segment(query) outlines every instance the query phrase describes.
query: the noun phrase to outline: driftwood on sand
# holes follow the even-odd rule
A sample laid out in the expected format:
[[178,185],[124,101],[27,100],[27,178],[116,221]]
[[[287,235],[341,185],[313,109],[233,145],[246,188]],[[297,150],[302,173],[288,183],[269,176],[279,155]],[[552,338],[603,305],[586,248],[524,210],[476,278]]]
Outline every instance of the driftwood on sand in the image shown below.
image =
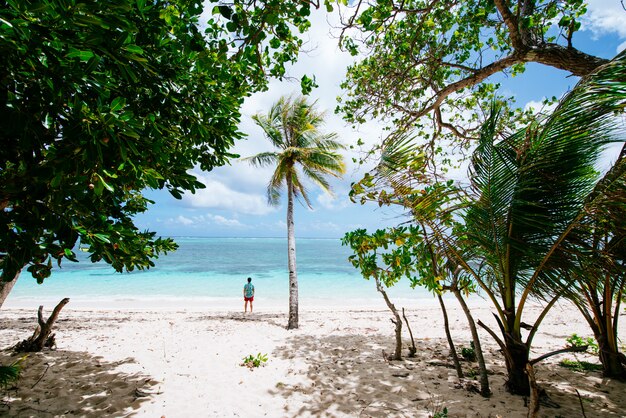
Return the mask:
[[20,342],[13,347],[14,352],[36,352],[40,351],[45,347],[51,347],[55,345],[55,334],[52,334],[52,328],[62,309],[71,300],[68,298],[64,298],[57,304],[47,321],[43,319],[43,305],[40,305],[38,311],[38,324],[32,336]]

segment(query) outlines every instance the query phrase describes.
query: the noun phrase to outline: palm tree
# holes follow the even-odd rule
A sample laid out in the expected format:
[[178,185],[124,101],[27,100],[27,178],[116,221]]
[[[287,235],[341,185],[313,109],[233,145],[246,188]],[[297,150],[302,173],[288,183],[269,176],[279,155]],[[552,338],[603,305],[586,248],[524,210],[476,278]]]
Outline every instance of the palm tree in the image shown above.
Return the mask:
[[562,272],[574,283],[571,287],[564,289],[566,297],[574,302],[589,325],[599,346],[599,357],[603,367],[604,376],[626,380],[626,356],[620,352],[617,333],[622,299],[626,288],[626,220],[623,215],[626,208],[626,145],[624,145],[616,163],[595,189],[587,207],[585,216],[572,232],[566,242],[572,261]]
[[[622,376],[626,359],[617,349],[617,319],[626,280],[625,241],[626,168],[623,155],[601,181],[595,168],[606,145],[613,142],[624,143],[626,137],[622,116],[626,102],[626,53],[621,53],[615,59],[584,79],[546,120],[501,139],[498,105],[494,105],[491,116],[482,127],[480,142],[472,157],[471,188],[460,191],[440,185],[418,168],[424,166],[423,156],[415,151],[401,135],[385,148],[378,176],[369,176],[356,185],[356,194],[368,194],[366,189],[388,185],[392,192],[383,190],[373,196],[382,204],[397,202],[407,208],[415,221],[425,226],[424,231],[440,256],[448,259],[451,265],[463,268],[494,305],[499,334],[478,321],[501,346],[508,372],[507,387],[511,393],[528,394],[531,387],[525,370],[554,352],[530,360],[529,355],[533,338],[550,308],[563,296],[574,301],[591,325],[602,348],[601,357],[607,375]],[[530,326],[523,322],[526,301],[532,297],[545,301],[544,309]],[[450,218],[464,220],[462,230],[450,227]],[[395,165],[398,154],[407,156],[408,160]]]
[[337,135],[333,133],[323,133],[319,130],[324,123],[324,113],[316,110],[316,103],[308,103],[305,97],[282,97],[273,105],[268,114],[257,114],[252,118],[263,130],[266,137],[277,150],[269,152],[264,152],[245,159],[253,165],[261,167],[276,166],[267,188],[268,203],[275,206],[279,204],[282,189],[286,186],[287,192],[288,267],[289,271],[289,308],[288,329],[298,328],[298,287],[296,267],[296,251],[293,212],[294,198],[302,198],[311,209],[311,203],[307,189],[302,181],[305,176],[321,187],[324,191],[331,192],[331,188],[327,180],[327,176],[340,177],[346,171],[342,156],[336,150],[345,149],[343,145],[336,141]]
[[[603,150],[610,142],[623,143],[625,139],[623,123],[617,114],[622,113],[625,105],[626,54],[621,54],[612,61],[581,81],[544,123],[536,124],[498,141],[496,125],[498,109],[483,128],[479,145],[473,156],[471,176],[473,202],[465,217],[466,237],[481,258],[482,270],[475,272],[478,283],[492,301],[497,311],[496,317],[502,338],[482,324],[496,340],[504,352],[508,373],[507,387],[512,393],[527,394],[530,389],[525,369],[548,355],[530,361],[529,356],[532,339],[545,315],[559,297],[568,296],[565,291],[573,285],[570,273],[580,257],[585,255],[580,249],[580,240],[576,237],[591,213],[612,202],[606,192],[613,187],[597,187],[603,183],[616,184],[620,178],[601,180],[595,168]],[[522,337],[524,305],[531,296],[545,301],[546,305],[526,336]],[[623,221],[624,204],[613,202]]]

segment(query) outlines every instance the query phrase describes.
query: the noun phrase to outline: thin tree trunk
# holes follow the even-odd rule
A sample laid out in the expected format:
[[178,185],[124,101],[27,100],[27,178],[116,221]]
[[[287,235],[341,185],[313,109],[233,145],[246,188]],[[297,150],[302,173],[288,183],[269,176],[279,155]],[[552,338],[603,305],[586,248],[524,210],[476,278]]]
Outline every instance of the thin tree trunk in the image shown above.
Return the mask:
[[402,310],[402,314],[406,324],[411,340],[411,344],[412,344],[409,348],[409,357],[414,357],[415,355],[417,350],[411,328],[410,327],[408,320],[405,314],[405,310],[403,306]]
[[288,196],[287,219],[288,243],[288,258],[289,280],[289,312],[287,329],[297,329],[299,320],[298,313],[298,287],[296,267],[296,248],[293,213],[293,185],[291,177],[288,174],[287,179],[287,192]]
[[388,307],[394,315],[395,319],[391,321],[395,324],[395,336],[396,342],[395,351],[393,356],[390,360],[402,360],[401,349],[402,351],[402,339],[401,335],[402,331],[402,321],[400,316],[394,304],[390,300],[378,278],[375,277],[376,286],[378,291],[382,294],[385,301]]
[[15,274],[14,278],[10,281],[0,281],[0,308],[1,308],[12,289],[16,282],[20,274],[21,270]]
[[442,312],[444,320],[444,327],[447,340],[449,345],[450,351],[457,374],[460,379],[464,378],[464,375],[462,369],[454,343],[450,332],[449,325],[449,321],[446,308],[442,297],[439,293],[437,296]]
[[530,397],[528,407],[528,411],[527,418],[537,418],[539,410],[539,391],[535,376],[533,365],[529,363],[526,366],[526,370],[528,377],[530,388]]
[[460,304],[467,318],[474,344],[474,349],[479,366],[480,372],[481,395],[488,398],[491,394],[489,385],[488,376],[485,362],[479,336],[476,327],[474,319],[462,295],[458,289],[454,289],[453,292]]

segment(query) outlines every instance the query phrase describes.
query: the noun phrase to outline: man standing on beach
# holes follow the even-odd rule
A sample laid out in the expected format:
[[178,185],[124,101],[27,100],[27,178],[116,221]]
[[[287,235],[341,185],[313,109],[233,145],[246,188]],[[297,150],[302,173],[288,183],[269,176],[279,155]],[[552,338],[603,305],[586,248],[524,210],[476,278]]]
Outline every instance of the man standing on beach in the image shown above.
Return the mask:
[[244,313],[248,312],[247,311],[247,307],[249,301],[250,307],[250,311],[252,314],[253,308],[253,302],[255,290],[254,285],[253,286],[251,282],[252,280],[249,276],[246,283],[243,288],[244,304]]

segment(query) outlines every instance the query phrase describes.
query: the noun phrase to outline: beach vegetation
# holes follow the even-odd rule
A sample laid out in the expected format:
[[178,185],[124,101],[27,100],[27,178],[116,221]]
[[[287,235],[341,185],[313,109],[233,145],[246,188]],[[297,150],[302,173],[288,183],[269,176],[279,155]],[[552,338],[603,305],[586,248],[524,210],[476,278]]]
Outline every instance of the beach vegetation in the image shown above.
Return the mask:
[[260,367],[265,365],[268,360],[268,355],[266,354],[259,353],[255,355],[249,355],[244,358],[241,366],[247,367],[251,369]]
[[22,363],[29,356],[27,355],[21,357],[12,363],[8,365],[0,365],[0,388],[4,389],[8,389],[9,387],[17,382],[20,376],[23,367]]
[[590,327],[594,336],[587,339],[602,363],[604,376],[626,380],[626,357],[620,350],[617,330],[623,296],[626,284],[626,223],[624,219],[624,203],[626,196],[626,146],[622,151],[616,163],[596,188],[598,194],[597,203],[589,208],[587,216],[579,224],[572,234],[579,256],[574,258],[572,267],[565,272],[573,283],[565,289],[567,299],[573,301]]
[[[150,268],[158,255],[177,249],[172,239],[157,238],[154,232],[139,230],[132,217],[145,211],[152,202],[143,191],[163,188],[176,198],[204,187],[190,171],[195,168],[209,171],[235,157],[229,150],[243,135],[238,129],[242,100],[253,92],[266,89],[268,76],[283,77],[285,64],[296,60],[302,41],[299,37],[310,25],[306,17],[313,5],[269,0],[260,5],[249,0],[236,0],[226,5],[214,1],[213,15],[199,22],[206,3],[194,0],[156,1],[117,0],[110,2],[84,1],[7,0],[0,10],[0,49],[3,63],[0,69],[0,205],[0,306],[24,268],[40,283],[50,276],[54,265],[77,260],[74,250],[78,242],[93,262],[104,260],[117,271]],[[271,40],[274,49],[260,47],[264,39]]]
[[[447,310],[442,295],[443,291],[453,293],[464,311],[471,331],[481,374],[481,395],[490,396],[488,375],[480,341],[474,318],[464,298],[476,290],[471,279],[458,264],[456,258],[465,252],[459,247],[454,257],[450,257],[441,247],[438,237],[428,232],[431,224],[439,221],[447,230],[458,230],[463,226],[454,215],[464,203],[463,196],[452,182],[440,182],[423,170],[424,155],[416,151],[408,136],[399,141],[389,144],[376,168],[360,181],[354,184],[350,193],[351,199],[363,203],[369,200],[374,200],[380,205],[398,205],[407,209],[407,216],[413,220],[406,223],[404,237],[386,245],[409,246],[402,261],[407,269],[407,275],[412,287],[420,286],[429,290],[437,297],[444,319],[444,329],[458,378],[463,378],[462,367],[449,328]],[[356,255],[364,249],[356,245],[351,246]],[[387,232],[395,230],[391,227]]]
[[602,371],[603,367],[602,364],[592,363],[585,361],[572,360],[564,359],[559,362],[559,366],[573,370],[579,372],[585,372]]
[[463,358],[467,361],[472,362],[476,361],[476,353],[474,343],[473,341],[470,341],[470,346],[468,347],[462,347],[461,350],[461,354]]
[[[381,293],[388,307],[394,316],[396,339],[395,359],[400,359],[401,351],[401,338],[402,326],[397,324],[400,315],[384,289],[394,285],[403,277],[409,278],[412,287],[422,286],[434,293],[438,300],[444,319],[444,327],[451,355],[458,376],[461,380],[464,375],[450,330],[446,306],[441,292],[453,290],[462,305],[472,331],[473,345],[479,363],[480,375],[480,394],[486,397],[491,395],[487,371],[479,338],[474,321],[459,289],[459,268],[450,283],[446,279],[448,272],[446,263],[438,255],[428,236],[424,234],[421,226],[408,225],[376,231],[369,235],[366,230],[360,229],[347,233],[342,240],[342,244],[350,246],[354,253],[348,259],[361,273],[365,279],[374,278],[377,290]],[[464,292],[470,292],[469,282],[465,281]],[[385,198],[394,199],[385,194]]]
[[448,412],[447,407],[443,407],[440,411],[436,412],[431,415],[431,418],[448,418]]
[[[354,194],[364,200],[376,200],[381,204],[399,204],[407,208],[412,223],[426,226],[418,232],[426,237],[453,268],[461,268],[464,278],[469,279],[492,303],[501,337],[482,322],[477,321],[496,341],[503,352],[508,374],[507,387],[510,392],[527,395],[530,390],[526,368],[552,354],[529,360],[529,353],[533,338],[545,316],[560,297],[571,297],[574,282],[584,283],[584,275],[579,274],[582,256],[600,247],[583,246],[582,234],[598,212],[610,210],[623,216],[612,216],[613,222],[624,222],[623,212],[624,172],[622,164],[624,151],[603,178],[595,169],[602,152],[611,142],[623,146],[624,138],[619,118],[624,106],[623,71],[626,54],[622,53],[582,81],[549,116],[512,133],[502,132],[500,118],[505,109],[497,102],[493,103],[488,120],[482,125],[478,145],[472,155],[469,187],[431,180],[441,177],[428,171],[428,159],[420,148],[403,142],[401,166],[391,173],[386,162],[382,169],[367,175],[353,187]],[[623,290],[624,265],[619,252],[624,239],[617,238],[602,246],[605,272],[617,273],[604,291],[614,291],[608,299],[619,300]],[[523,322],[524,308],[530,297],[544,301],[543,309],[532,325]],[[603,319],[615,325],[614,313],[610,309]],[[387,147],[397,147],[393,140]],[[609,229],[594,229],[601,233]],[[524,338],[522,330],[529,330]]]
[[328,177],[341,177],[345,171],[345,165],[342,154],[338,152],[346,147],[337,140],[337,133],[326,133],[322,131],[325,113],[318,110],[316,102],[310,103],[304,96],[292,97],[283,97],[277,101],[266,114],[255,114],[253,119],[276,150],[265,152],[244,159],[256,167],[275,167],[267,188],[268,203],[275,206],[279,205],[282,192],[286,188],[287,204],[288,266],[289,276],[289,300],[288,329],[298,328],[298,287],[296,257],[296,246],[294,222],[294,201],[299,198],[311,209],[312,205],[305,183],[306,180],[312,181],[325,192],[332,193]]
[[[477,263],[464,266],[492,302],[497,311],[496,317],[502,338],[483,323],[479,322],[497,341],[504,354],[508,372],[507,388],[513,393],[527,394],[529,389],[525,366],[540,359],[529,361],[528,354],[535,334],[548,311],[572,283],[567,273],[578,255],[576,230],[585,223],[587,215],[607,201],[603,199],[616,185],[616,181],[601,182],[595,167],[603,150],[609,143],[625,141],[615,113],[621,112],[624,102],[623,91],[616,80],[623,80],[623,62],[626,56],[622,54],[582,81],[559,105],[547,119],[499,139],[498,119],[502,109],[495,103],[490,118],[483,127],[478,147],[473,153],[470,177],[472,184],[468,192],[471,204],[463,213],[464,227],[461,235],[439,234],[454,251],[455,242],[465,241],[464,247],[475,249]],[[526,301],[533,296],[545,301],[543,310],[532,325],[526,325],[522,320]],[[524,328],[529,329],[525,339],[521,336]]]
[[394,353],[390,356],[390,360],[402,360],[402,321],[398,310],[389,297],[385,289],[394,285],[403,277],[410,277],[414,271],[412,260],[413,241],[417,237],[411,235],[408,229],[403,227],[378,230],[369,235],[365,229],[359,229],[347,233],[342,240],[342,244],[350,247],[355,253],[348,258],[353,266],[359,270],[365,279],[374,279],[376,289],[382,296],[393,317],[392,321],[395,329],[395,346]]
[[565,339],[568,346],[577,347],[587,346],[587,351],[594,354],[598,354],[599,350],[598,344],[596,340],[592,337],[588,337],[584,338],[575,333]]

